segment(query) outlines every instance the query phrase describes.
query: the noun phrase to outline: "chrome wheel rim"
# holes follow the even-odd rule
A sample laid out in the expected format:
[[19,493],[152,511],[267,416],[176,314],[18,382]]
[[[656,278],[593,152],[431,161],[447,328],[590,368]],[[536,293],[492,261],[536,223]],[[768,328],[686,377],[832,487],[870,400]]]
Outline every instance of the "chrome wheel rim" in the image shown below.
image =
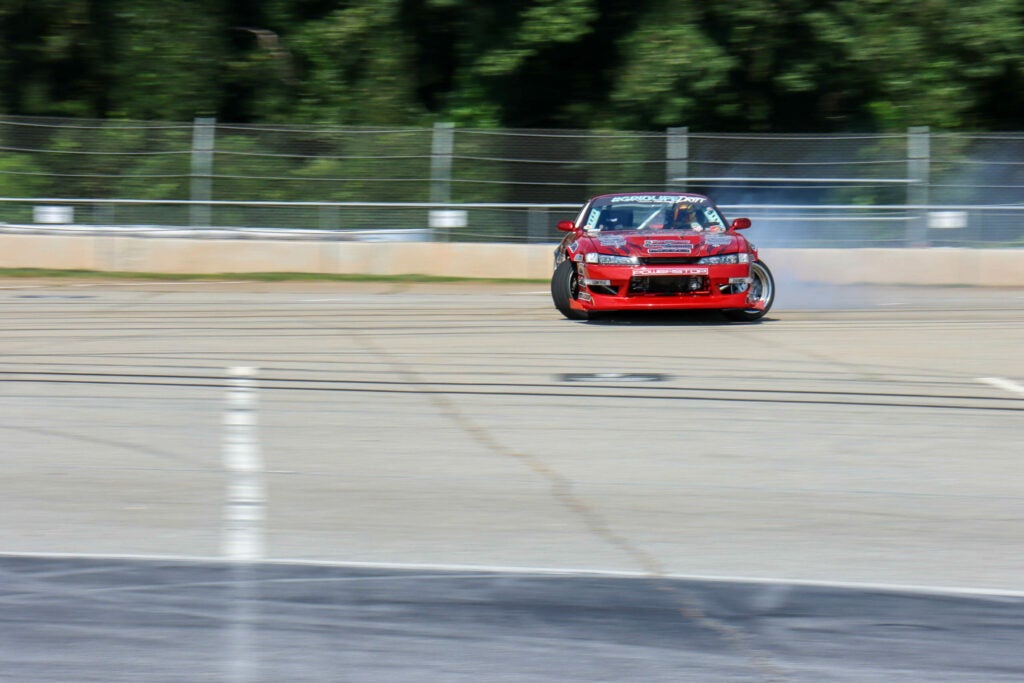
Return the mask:
[[[753,293],[753,299],[758,302],[766,304],[771,300],[773,292],[773,285],[770,278],[766,274],[764,268],[757,263],[751,264],[751,276],[753,280],[751,286]],[[755,311],[762,309],[747,309]]]

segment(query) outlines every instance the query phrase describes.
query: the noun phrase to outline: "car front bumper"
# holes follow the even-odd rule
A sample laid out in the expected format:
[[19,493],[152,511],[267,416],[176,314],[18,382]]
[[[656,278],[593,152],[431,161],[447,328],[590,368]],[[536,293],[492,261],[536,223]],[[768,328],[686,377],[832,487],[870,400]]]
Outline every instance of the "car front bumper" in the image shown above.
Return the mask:
[[592,264],[579,264],[579,298],[572,305],[586,311],[720,309],[738,309],[757,308],[758,304],[751,300],[750,264],[685,265],[659,266],[615,266]]

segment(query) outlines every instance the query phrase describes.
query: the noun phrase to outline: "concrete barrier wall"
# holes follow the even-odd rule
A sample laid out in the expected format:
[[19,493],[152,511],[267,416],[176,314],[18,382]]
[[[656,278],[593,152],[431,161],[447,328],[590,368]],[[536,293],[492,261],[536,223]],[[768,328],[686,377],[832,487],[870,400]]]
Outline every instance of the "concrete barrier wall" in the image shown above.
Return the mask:
[[761,256],[778,276],[783,275],[792,280],[841,284],[867,283],[879,284],[966,285],[1004,287],[1024,287],[1024,249],[976,249],[954,248],[910,249],[872,249],[762,249]]
[[[413,242],[377,243],[320,241],[130,237],[105,236],[0,234],[0,268],[29,268],[156,273],[183,273],[206,274],[258,272],[395,275],[411,274],[481,278],[547,279],[551,272],[554,245],[523,245]],[[763,249],[760,254],[780,279],[841,284],[864,283],[881,284],[964,285],[1024,287],[1024,249],[962,249],[938,248],[934,249]]]

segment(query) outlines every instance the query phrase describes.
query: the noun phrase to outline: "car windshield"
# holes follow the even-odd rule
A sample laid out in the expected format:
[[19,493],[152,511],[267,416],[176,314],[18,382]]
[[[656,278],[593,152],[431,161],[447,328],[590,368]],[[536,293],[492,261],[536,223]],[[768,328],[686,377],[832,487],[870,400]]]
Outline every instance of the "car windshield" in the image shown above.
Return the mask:
[[584,218],[584,228],[591,231],[654,230],[662,229],[724,231],[726,227],[724,219],[713,204],[705,198],[677,196],[640,197],[616,196],[597,201],[592,205]]

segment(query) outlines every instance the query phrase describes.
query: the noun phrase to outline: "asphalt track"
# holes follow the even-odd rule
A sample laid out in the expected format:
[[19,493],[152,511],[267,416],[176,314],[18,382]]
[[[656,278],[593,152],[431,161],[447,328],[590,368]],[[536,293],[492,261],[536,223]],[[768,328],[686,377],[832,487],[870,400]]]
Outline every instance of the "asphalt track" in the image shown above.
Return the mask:
[[[1018,290],[826,288],[783,284],[775,311],[759,324],[731,325],[713,315],[619,316],[589,324],[565,321],[552,310],[543,285],[302,284],[10,281],[0,282],[0,460],[3,464],[0,677],[11,681],[378,680],[1010,681],[1024,678],[1019,631],[1024,613],[1023,499],[1020,462],[1024,449],[1024,292]],[[239,407],[236,367],[255,368],[248,407]],[[231,458],[243,452],[248,466],[232,467]]]

